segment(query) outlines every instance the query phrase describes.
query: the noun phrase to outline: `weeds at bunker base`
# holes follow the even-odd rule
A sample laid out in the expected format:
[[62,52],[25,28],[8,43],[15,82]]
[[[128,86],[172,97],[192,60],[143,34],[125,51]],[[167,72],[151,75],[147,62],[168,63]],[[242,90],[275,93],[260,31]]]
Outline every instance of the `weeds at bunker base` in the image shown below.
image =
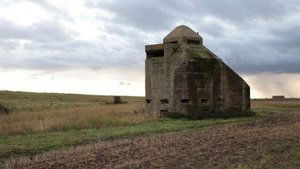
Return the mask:
[[246,82],[217,56],[204,46],[202,37],[187,26],[181,25],[176,28],[163,39],[163,44],[147,45],[145,49],[147,57],[146,61],[146,114],[154,114],[158,116],[185,117],[196,119],[200,118],[222,116],[228,117],[244,115],[245,116],[252,115],[250,108],[250,88]]

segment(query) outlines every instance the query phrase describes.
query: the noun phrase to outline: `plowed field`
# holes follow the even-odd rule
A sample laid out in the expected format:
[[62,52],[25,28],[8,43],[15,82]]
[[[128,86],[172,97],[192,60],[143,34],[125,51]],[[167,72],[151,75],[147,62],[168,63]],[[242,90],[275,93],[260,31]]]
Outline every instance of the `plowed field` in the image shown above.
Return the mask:
[[199,129],[192,129],[176,132],[150,135],[124,139],[119,139],[111,141],[102,141],[37,155],[33,157],[27,157],[11,159],[5,162],[5,168],[35,168],[39,169],[46,168],[77,168],[178,168],[281,168],[285,167],[290,168],[295,168],[299,167],[300,125],[300,111],[295,109],[278,112],[262,120],[244,124],[231,124],[221,125]]

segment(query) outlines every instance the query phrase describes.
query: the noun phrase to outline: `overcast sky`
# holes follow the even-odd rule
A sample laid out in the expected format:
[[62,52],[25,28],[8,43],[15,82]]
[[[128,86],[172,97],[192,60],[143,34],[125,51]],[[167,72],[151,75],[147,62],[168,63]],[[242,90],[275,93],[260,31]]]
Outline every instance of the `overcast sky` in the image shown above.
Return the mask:
[[186,0],[66,0],[0,0],[0,7],[0,90],[17,90],[103,94],[144,95],[144,62],[145,56],[144,45],[162,42],[163,37],[175,27],[184,24],[198,32],[204,38],[204,44],[219,56],[226,63],[245,78],[252,88],[251,97],[269,97],[275,94],[282,94],[292,97],[300,97],[300,32],[300,0],[292,0]]

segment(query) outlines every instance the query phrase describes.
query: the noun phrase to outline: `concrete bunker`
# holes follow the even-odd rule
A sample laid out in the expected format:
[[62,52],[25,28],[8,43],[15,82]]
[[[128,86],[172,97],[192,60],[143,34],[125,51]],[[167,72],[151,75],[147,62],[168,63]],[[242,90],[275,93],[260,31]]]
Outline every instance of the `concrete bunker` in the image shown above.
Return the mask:
[[202,37],[187,26],[182,25],[177,27],[164,38],[162,44],[146,45],[145,49],[147,57],[145,62],[146,66],[146,113],[152,113],[158,116],[183,116],[193,118],[199,118],[223,116],[250,115],[250,88],[244,80],[228,66],[217,56],[203,45],[203,41]]

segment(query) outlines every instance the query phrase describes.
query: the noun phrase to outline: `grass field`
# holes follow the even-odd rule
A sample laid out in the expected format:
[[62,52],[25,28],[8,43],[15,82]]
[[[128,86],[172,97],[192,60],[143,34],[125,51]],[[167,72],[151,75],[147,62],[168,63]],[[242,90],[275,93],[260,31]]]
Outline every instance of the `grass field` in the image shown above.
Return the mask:
[[113,127],[129,125],[148,122],[156,119],[149,117],[146,119],[144,115],[143,104],[144,99],[141,97],[121,97],[126,104],[121,104],[113,105],[113,96],[103,96],[64,94],[31,93],[20,92],[0,92],[0,104],[8,108],[11,111],[6,115],[0,116],[0,134],[2,135],[26,133],[33,132],[52,131],[87,128],[94,128]]
[[[164,168],[170,168],[175,164],[181,168],[197,165],[190,160],[198,159],[197,166],[206,159],[205,168],[214,168],[215,165],[223,168],[299,168],[299,152],[300,146],[299,141],[300,101],[270,101],[258,100],[252,101],[251,105],[257,116],[223,119],[190,120],[180,119],[158,119],[144,114],[144,97],[121,97],[125,103],[113,105],[113,96],[78,95],[70,94],[57,94],[14,92],[2,91],[0,95],[0,104],[6,107],[11,111],[7,114],[0,114],[0,168],[79,168],[102,166],[101,168],[154,168],[157,164]],[[173,161],[179,157],[185,160],[186,166],[181,166]],[[220,157],[210,151],[217,151],[224,156]],[[164,163],[157,158],[166,159]],[[192,150],[185,152],[184,147]],[[190,153],[199,148],[199,152]],[[150,162],[155,158],[159,162]],[[241,160],[247,156],[248,161]],[[115,160],[121,163],[111,163]],[[148,158],[140,159],[143,155]],[[174,152],[177,156],[171,156]],[[220,162],[217,164],[213,159]],[[202,142],[197,146],[198,141]],[[231,150],[235,153],[230,154]],[[228,161],[232,161],[229,165]]]

